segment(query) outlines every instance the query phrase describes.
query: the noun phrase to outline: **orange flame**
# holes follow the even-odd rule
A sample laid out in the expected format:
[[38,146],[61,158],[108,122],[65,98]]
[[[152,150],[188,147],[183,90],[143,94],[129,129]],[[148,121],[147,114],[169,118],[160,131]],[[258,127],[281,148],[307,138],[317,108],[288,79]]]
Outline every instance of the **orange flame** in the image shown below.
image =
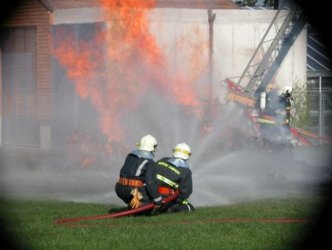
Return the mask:
[[193,84],[206,65],[202,66],[201,54],[195,54],[201,50],[199,43],[193,46],[193,56],[189,61],[193,64],[187,68],[194,73],[189,76],[180,72],[172,73],[167,64],[167,60],[152,34],[149,31],[149,23],[147,19],[147,13],[150,9],[155,7],[155,0],[138,1],[134,0],[101,0],[101,5],[104,10],[106,22],[106,29],[98,33],[93,41],[79,44],[73,44],[74,38],[66,34],[67,39],[58,44],[54,52],[60,63],[66,67],[68,76],[74,83],[77,94],[83,98],[89,98],[100,114],[100,121],[102,132],[107,135],[110,141],[120,141],[125,138],[121,122],[123,117],[131,111],[135,110],[139,101],[138,97],[143,96],[149,89],[153,88],[166,95],[178,104],[191,108],[193,113],[199,117],[201,113],[200,109],[201,105],[197,91]]

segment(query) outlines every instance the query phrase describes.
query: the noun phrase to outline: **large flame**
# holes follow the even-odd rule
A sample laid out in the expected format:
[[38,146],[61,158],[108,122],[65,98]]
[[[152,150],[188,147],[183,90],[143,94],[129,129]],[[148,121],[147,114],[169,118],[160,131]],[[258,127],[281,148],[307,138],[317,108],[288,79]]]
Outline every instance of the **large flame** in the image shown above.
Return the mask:
[[[101,0],[100,2],[105,14],[106,28],[98,33],[92,41],[74,43],[75,39],[72,34],[60,35],[67,38],[57,44],[54,53],[60,63],[65,66],[68,76],[75,85],[76,93],[83,98],[89,98],[99,113],[102,132],[108,137],[109,141],[119,141],[125,138],[122,123],[123,117],[136,108],[141,96],[148,94],[148,90],[154,89],[162,95],[166,95],[170,99],[176,103],[190,108],[198,118],[201,114],[201,105],[197,90],[193,85],[206,65],[201,63],[208,61],[201,57],[202,46],[206,46],[206,42],[188,44],[192,52],[187,68],[191,73],[184,73],[180,70],[174,73],[168,64],[166,56],[159,47],[155,39],[149,30],[149,23],[146,15],[150,9],[155,7],[155,0],[138,1],[134,0]],[[183,37],[178,42],[184,44]]]

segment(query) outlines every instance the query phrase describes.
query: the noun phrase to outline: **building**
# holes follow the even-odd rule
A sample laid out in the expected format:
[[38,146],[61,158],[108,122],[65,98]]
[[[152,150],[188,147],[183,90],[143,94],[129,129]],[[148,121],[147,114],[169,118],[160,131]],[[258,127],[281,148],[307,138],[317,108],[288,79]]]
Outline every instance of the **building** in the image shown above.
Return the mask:
[[[1,23],[1,59],[2,64],[0,98],[1,107],[0,117],[1,121],[0,138],[0,146],[20,146],[45,150],[61,146],[78,127],[85,132],[93,129],[84,117],[88,115],[90,120],[95,114],[94,108],[86,101],[78,97],[73,86],[53,54],[57,41],[54,35],[60,30],[66,29],[74,33],[78,44],[81,39],[93,36],[97,31],[107,28],[107,23],[104,18],[98,1],[78,0],[65,1],[57,0],[27,0],[17,6],[11,16]],[[269,25],[276,10],[272,9],[253,9],[240,8],[230,0],[216,1],[185,1],[159,0],[155,9],[149,12],[150,28],[159,44],[163,44],[168,56],[173,63],[174,69],[181,67],[184,58],[189,59],[184,49],[179,51],[177,41],[183,34],[192,35],[192,30],[196,29],[195,39],[201,39],[205,45],[203,55],[208,62],[209,67],[208,72],[209,77],[204,80],[210,84],[210,97],[223,102],[224,90],[221,83],[225,78],[237,76],[241,74],[246,63],[255,49],[265,31]],[[306,28],[299,36],[274,79],[276,83],[288,83],[297,80],[306,82],[306,58],[303,53],[306,49]],[[161,27],[168,32],[169,36],[164,36],[161,32]]]

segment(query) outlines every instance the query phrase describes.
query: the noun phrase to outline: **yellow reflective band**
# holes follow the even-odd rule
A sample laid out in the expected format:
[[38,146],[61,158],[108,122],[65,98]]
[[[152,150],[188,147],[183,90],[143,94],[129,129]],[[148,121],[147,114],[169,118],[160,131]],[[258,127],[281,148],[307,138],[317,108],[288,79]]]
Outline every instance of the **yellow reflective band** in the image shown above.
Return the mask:
[[164,166],[164,167],[168,168],[177,174],[180,175],[180,171],[176,169],[176,168],[165,162],[158,162],[158,165]]
[[182,201],[183,206],[184,205],[186,205],[190,202],[187,200],[188,199]]
[[260,118],[258,118],[257,121],[259,123],[273,124],[277,123],[275,121],[271,120],[264,119]]
[[172,187],[177,189],[179,185],[176,183],[172,181],[165,177],[158,174],[157,175],[157,179],[158,179],[163,182],[167,184]]
[[190,155],[190,152],[189,151],[177,148],[176,149],[175,147],[174,152],[180,152],[185,154]]

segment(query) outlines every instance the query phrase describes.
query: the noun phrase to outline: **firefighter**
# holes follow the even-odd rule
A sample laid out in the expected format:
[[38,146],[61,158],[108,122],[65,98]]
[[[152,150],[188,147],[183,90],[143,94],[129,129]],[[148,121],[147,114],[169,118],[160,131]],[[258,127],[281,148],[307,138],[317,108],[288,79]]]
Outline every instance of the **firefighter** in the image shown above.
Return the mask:
[[290,122],[291,116],[292,100],[293,100],[291,92],[289,89],[285,89],[285,91],[280,95],[279,102],[280,106],[280,110],[284,111],[285,115],[285,123],[289,124]]
[[173,157],[164,157],[155,163],[157,176],[159,183],[158,189],[159,193],[166,197],[173,194],[175,190],[179,190],[179,195],[176,200],[170,202],[164,206],[161,210],[165,212],[171,212],[192,211],[195,209],[193,205],[187,201],[192,193],[193,189],[192,172],[189,166],[188,160],[191,154],[191,150],[189,146],[185,143],[181,143],[176,145],[173,149]]
[[154,202],[156,210],[161,207],[162,198],[157,189],[157,185],[156,174],[154,166],[154,153],[157,147],[157,141],[153,136],[145,134],[137,144],[138,148],[127,155],[123,166],[120,171],[120,177],[115,186],[115,191],[118,197],[122,199],[131,209],[135,209],[147,203]]
[[292,102],[292,97],[291,93],[289,89],[285,89],[281,94],[279,97],[279,101],[278,118],[280,125],[281,123],[281,129],[280,127],[281,133],[281,137],[283,141],[284,142],[289,143],[291,138],[290,131],[291,114]]

